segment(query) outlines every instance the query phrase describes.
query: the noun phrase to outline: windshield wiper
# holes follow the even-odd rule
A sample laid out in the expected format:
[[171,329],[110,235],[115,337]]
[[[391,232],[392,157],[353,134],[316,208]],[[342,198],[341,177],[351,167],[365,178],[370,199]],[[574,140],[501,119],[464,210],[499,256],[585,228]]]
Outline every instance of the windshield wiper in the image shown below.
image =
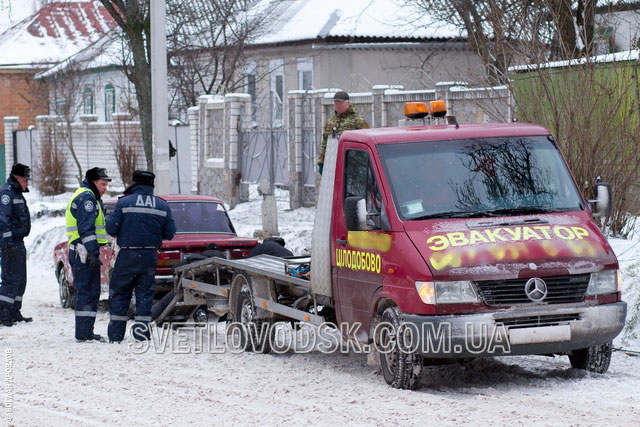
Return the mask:
[[429,214],[413,218],[409,218],[409,220],[423,220],[441,218],[469,218],[478,217],[497,216],[489,211],[450,211],[448,212],[444,212]]
[[554,208],[542,206],[526,206],[522,207],[517,207],[498,209],[483,211],[494,216],[497,215],[511,215],[534,214],[542,214],[547,213],[564,212],[568,210],[565,208]]

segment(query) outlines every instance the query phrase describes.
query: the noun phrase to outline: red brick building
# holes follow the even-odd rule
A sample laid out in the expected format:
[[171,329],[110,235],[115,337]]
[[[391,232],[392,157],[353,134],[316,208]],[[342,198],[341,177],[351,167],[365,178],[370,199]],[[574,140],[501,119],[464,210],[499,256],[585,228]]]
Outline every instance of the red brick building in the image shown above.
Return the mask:
[[[116,25],[113,19],[102,5],[96,1],[72,1],[70,2],[54,2],[45,6],[33,15],[23,20],[0,35],[0,118],[11,116],[19,118],[18,129],[25,129],[35,124],[35,116],[49,114],[48,99],[48,90],[45,82],[33,80],[34,75],[51,67],[95,42]],[[0,125],[0,152],[4,152],[4,144],[11,141],[12,136],[4,135],[4,126]],[[13,159],[8,159],[0,165],[0,176],[3,175],[3,166],[11,163]]]

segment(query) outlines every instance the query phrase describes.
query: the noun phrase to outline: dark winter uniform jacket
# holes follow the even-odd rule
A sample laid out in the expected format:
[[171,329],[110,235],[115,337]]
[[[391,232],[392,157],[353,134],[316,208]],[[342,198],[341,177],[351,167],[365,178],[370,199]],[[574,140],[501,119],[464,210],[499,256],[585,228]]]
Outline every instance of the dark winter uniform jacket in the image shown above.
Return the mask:
[[0,237],[2,237],[2,244],[11,243],[14,241],[22,241],[30,232],[31,225],[30,220],[30,213],[23,195],[22,187],[14,177],[10,176],[5,184],[0,188]]
[[117,238],[118,245],[122,248],[139,248],[160,247],[163,239],[170,240],[175,235],[176,227],[168,203],[163,199],[153,195],[153,187],[146,185],[136,185],[128,189],[128,194],[120,198],[113,213],[107,217],[106,224],[107,233]]

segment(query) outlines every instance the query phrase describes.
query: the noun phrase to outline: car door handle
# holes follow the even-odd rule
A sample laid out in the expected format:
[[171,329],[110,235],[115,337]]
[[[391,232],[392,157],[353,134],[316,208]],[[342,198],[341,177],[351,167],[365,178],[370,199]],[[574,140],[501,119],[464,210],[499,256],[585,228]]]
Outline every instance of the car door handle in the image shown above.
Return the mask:
[[347,240],[340,239],[336,239],[336,243],[339,244],[347,245],[345,244],[347,244]]

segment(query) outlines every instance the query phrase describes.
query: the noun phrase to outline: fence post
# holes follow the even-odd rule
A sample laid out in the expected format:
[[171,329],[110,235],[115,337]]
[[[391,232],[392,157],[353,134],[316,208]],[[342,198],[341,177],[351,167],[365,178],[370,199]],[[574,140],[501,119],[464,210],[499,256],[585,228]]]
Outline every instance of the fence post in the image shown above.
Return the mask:
[[19,125],[19,117],[13,116],[4,117],[4,134],[5,142],[4,140],[5,150],[5,167],[6,175],[8,176],[15,161],[14,156],[14,131],[16,131]]

